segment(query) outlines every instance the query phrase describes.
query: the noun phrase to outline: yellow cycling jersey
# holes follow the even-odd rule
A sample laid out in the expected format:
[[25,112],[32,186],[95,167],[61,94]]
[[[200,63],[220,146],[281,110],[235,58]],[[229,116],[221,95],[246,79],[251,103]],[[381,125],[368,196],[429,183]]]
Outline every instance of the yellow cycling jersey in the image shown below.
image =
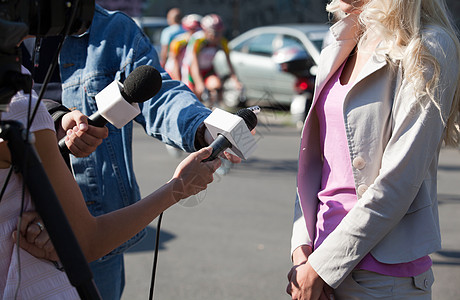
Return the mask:
[[215,47],[223,50],[224,52],[229,53],[228,43],[227,39],[223,38],[222,37],[218,45],[213,46],[209,45],[209,41],[204,37],[197,39],[194,43],[193,51],[196,53],[198,53],[203,49],[207,47]]
[[173,39],[173,40],[170,45],[170,50],[169,48],[170,53],[177,55],[179,55],[186,47],[188,43],[190,36],[187,34],[182,34]]

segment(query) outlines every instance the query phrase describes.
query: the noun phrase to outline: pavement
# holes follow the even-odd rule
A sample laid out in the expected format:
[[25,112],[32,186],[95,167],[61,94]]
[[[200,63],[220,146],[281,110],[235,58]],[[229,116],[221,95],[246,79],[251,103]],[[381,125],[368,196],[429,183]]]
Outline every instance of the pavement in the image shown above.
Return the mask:
[[[215,175],[215,181],[206,192],[189,205],[175,205],[164,213],[160,237],[160,247],[154,292],[154,299],[185,299],[189,300],[224,299],[232,300],[239,299],[291,299],[285,292],[286,275],[290,268],[289,247],[295,190],[295,179],[300,131],[290,124],[287,113],[267,112],[260,116],[257,130],[258,148],[252,158],[233,167],[227,175]],[[433,289],[433,300],[460,299],[460,152],[455,149],[442,149],[438,175],[438,190],[440,222],[443,240],[443,249],[432,255],[435,278]],[[186,156],[175,157],[168,152],[163,144],[146,136],[140,128],[135,127],[134,152],[136,174],[143,196],[169,180],[177,164]],[[150,282],[152,275],[153,253],[157,219],[147,229],[149,234],[140,244],[130,250],[125,256],[126,274],[126,285],[122,300],[149,299]]]

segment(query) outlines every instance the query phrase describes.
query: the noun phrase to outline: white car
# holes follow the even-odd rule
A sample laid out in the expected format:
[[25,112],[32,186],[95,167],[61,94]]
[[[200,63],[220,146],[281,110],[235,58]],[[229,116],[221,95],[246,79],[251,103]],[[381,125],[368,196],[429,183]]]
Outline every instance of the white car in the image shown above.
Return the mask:
[[[296,76],[283,71],[273,58],[276,51],[286,47],[296,47],[304,50],[308,57],[309,63],[304,66],[310,70],[311,76],[315,75],[314,70],[318,62],[324,39],[329,29],[329,25],[323,24],[285,24],[279,25],[258,27],[250,30],[240,35],[229,42],[230,54],[230,59],[235,70],[237,76],[244,87],[242,94],[234,89],[229,79],[224,85],[224,102],[229,106],[241,105],[240,101],[253,100],[267,102],[273,106],[282,105],[290,105],[296,93],[295,86]],[[221,50],[214,59],[214,66],[217,73],[224,78],[229,72],[224,54]]]

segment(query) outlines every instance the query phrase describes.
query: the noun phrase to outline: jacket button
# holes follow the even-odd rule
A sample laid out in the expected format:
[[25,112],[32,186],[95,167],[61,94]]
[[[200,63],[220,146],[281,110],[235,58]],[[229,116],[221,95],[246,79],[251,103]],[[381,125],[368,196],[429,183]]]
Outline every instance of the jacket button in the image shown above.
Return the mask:
[[359,157],[354,158],[352,163],[353,167],[359,170],[363,169],[365,167],[366,163],[366,162],[363,158],[358,156]]
[[368,186],[364,184],[360,184],[362,185],[359,185],[357,191],[359,196],[361,196],[367,191],[368,187]]

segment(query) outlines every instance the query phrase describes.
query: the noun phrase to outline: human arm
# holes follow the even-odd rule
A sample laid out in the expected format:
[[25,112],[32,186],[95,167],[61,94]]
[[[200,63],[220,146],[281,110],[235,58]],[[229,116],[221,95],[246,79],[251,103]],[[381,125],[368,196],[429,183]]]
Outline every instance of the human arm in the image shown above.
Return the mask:
[[[308,258],[313,251],[312,244],[314,237],[310,237],[307,231],[306,226],[305,217],[297,195],[295,203],[294,218],[291,241],[291,257],[293,265],[287,276],[288,284],[285,291],[294,299],[309,299],[317,297],[317,295],[328,295],[332,294],[332,291],[311,267],[308,263]],[[330,299],[328,296],[326,299]]]
[[151,99],[143,103],[139,104],[141,112],[134,120],[143,127],[147,134],[167,144],[172,145],[187,152],[195,151],[205,146],[209,145],[209,140],[204,139],[205,128],[203,122],[211,113],[211,110],[207,108],[198,100],[196,96],[183,82],[171,79],[168,73],[163,70],[160,65],[158,56],[150,43],[140,31],[135,34],[136,36],[130,46],[134,50],[129,52],[129,55],[123,59],[126,63],[130,62],[127,67],[127,74],[139,66],[144,65],[150,65],[156,68],[160,72],[162,80],[162,86],[159,92]]
[[[167,144],[172,145],[185,151],[190,152],[195,151],[209,145],[213,140],[211,136],[204,125],[203,121],[210,115],[211,110],[207,108],[198,100],[196,96],[185,84],[180,81],[174,80],[161,68],[157,54],[151,44],[141,32],[136,32],[131,44],[127,44],[132,51],[129,51],[129,55],[123,58],[122,64],[128,63],[125,71],[127,76],[136,68],[142,65],[151,65],[161,72],[162,84],[161,90],[151,99],[139,104],[141,112],[135,119],[144,129],[148,135],[154,137]],[[236,164],[241,161],[237,156],[225,154],[225,157]]]
[[171,43],[169,52],[167,60],[167,62],[164,66],[168,66],[168,70],[172,79],[180,81],[181,79],[181,63],[179,59],[179,54],[181,50],[180,50],[182,46],[179,40],[174,39]]
[[197,97],[201,98],[201,96],[205,89],[205,85],[204,80],[201,74],[199,66],[198,56],[196,52],[197,51],[193,51],[191,55],[190,72],[190,76],[192,77],[194,85],[194,91],[197,96]]
[[181,80],[181,72],[180,68],[181,68],[179,59],[178,59],[177,55],[170,53],[170,58],[173,62],[173,69],[169,72],[171,72],[170,76],[171,74],[172,79],[177,80]]
[[205,188],[208,183],[212,181],[212,174],[219,165],[220,161],[214,161],[210,163],[201,163],[201,160],[211,154],[208,147],[187,157],[178,167],[171,180],[154,192],[135,204],[105,215],[94,217],[89,213],[77,184],[60,156],[55,136],[51,130],[43,130],[35,133],[36,137],[36,148],[47,174],[72,228],[87,259],[91,261],[104,255],[134,235],[146,226],[163,211],[181,199],[196,193]]
[[230,73],[230,77],[234,82],[236,86],[237,89],[240,90],[242,89],[242,85],[237,76],[234,68],[230,58],[230,54],[229,51],[225,51],[225,55],[226,59],[229,69]]

